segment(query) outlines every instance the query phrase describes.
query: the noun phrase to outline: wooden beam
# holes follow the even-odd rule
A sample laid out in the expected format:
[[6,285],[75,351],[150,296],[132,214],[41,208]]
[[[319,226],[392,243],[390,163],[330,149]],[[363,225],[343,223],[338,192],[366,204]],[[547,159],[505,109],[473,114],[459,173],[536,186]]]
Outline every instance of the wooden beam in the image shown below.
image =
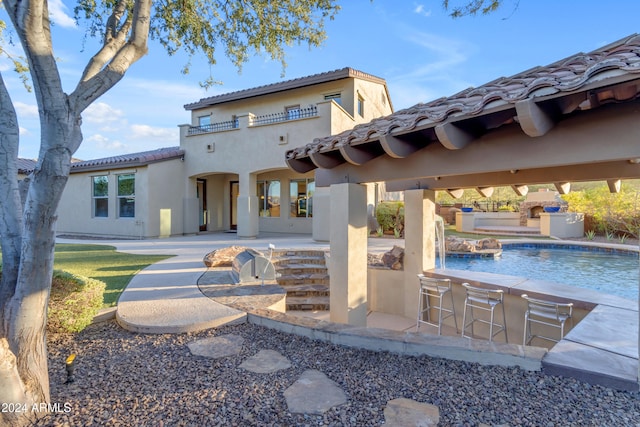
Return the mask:
[[476,190],[481,196],[486,197],[491,197],[494,191],[494,187],[476,187]]
[[447,122],[435,126],[435,132],[438,139],[443,146],[450,150],[455,150],[462,149],[475,139],[474,135],[455,125]]
[[332,151],[331,154],[319,153],[320,152],[310,153],[310,159],[317,167],[325,169],[331,169],[343,163],[346,161],[341,155],[339,151]]
[[286,162],[289,168],[296,172],[300,173],[304,173],[308,172],[317,168],[317,166],[312,162],[310,158],[306,157],[305,158],[299,159],[295,158],[291,159],[286,159]]
[[529,190],[529,189],[527,185],[511,185],[512,190],[519,196],[526,196]]
[[555,126],[555,120],[542,109],[531,99],[524,99],[526,100],[517,101],[515,105],[519,123],[524,133],[532,137],[538,137],[544,135]]
[[621,180],[619,179],[615,179],[617,180],[607,180],[608,188],[609,186],[609,191],[612,193],[618,193],[620,192],[621,184]]
[[571,187],[571,183],[569,182],[555,182],[554,185],[559,193],[562,194],[568,194],[570,191]]
[[462,197],[464,193],[464,189],[447,189],[446,191],[449,195],[455,199],[458,199]]
[[384,135],[379,138],[380,144],[387,155],[393,158],[404,158],[412,154],[417,151],[422,147],[407,140],[396,137],[389,135]]
[[365,148],[358,146],[345,145],[340,147],[339,150],[343,158],[348,162],[354,165],[358,166],[363,164],[375,158],[383,153],[379,150],[374,150],[369,144]]

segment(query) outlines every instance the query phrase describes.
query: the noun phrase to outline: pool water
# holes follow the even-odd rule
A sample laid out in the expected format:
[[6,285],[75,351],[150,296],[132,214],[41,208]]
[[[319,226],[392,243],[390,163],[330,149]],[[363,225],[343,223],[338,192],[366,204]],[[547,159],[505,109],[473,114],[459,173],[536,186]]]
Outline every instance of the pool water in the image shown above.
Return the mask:
[[[612,253],[592,250],[542,247],[514,247],[504,246],[502,256],[495,258],[461,258],[447,257],[445,268],[456,269],[509,275],[549,281],[593,290],[633,300],[638,300],[639,272],[639,258],[638,253],[630,253],[620,252]],[[439,267],[439,260],[435,263]]]

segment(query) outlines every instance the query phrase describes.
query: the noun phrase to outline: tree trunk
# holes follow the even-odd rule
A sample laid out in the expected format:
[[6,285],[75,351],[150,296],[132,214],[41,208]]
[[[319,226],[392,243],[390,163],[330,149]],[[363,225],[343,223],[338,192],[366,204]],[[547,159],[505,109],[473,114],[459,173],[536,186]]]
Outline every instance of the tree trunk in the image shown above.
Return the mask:
[[[52,277],[55,241],[56,211],[69,174],[72,152],[64,146],[77,146],[81,138],[79,116],[60,111],[46,114],[42,137],[47,147],[41,151],[38,165],[32,176],[24,207],[24,223],[22,231],[22,245],[20,257],[20,266],[13,296],[5,302],[4,321],[9,354],[0,355],[0,360],[10,360],[13,355],[16,361],[15,370],[10,364],[0,374],[9,380],[6,392],[0,392],[0,402],[10,402],[9,397],[21,396],[28,410],[21,418],[4,420],[7,424],[18,426],[28,424],[40,413],[30,411],[31,405],[50,402],[46,341],[46,330],[47,308]],[[19,377],[19,386],[15,375],[16,370]]]

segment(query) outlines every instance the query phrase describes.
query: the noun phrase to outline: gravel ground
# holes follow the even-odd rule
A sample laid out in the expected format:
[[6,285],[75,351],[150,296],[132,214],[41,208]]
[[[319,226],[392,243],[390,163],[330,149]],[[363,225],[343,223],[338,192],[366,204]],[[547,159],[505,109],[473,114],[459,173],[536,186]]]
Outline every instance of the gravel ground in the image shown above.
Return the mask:
[[[475,426],[480,424],[508,426],[640,426],[640,395],[590,385],[571,379],[547,376],[514,368],[493,367],[426,357],[413,357],[341,347],[275,331],[249,324],[224,327],[195,334],[161,335],[134,334],[119,328],[114,321],[91,326],[78,335],[50,335],[49,340],[52,403],[59,403],[61,410],[42,419],[38,425],[55,426],[314,426],[376,426],[384,424],[383,410],[389,400],[402,397],[439,406],[442,426]],[[283,393],[307,368],[320,370],[343,389],[349,399],[346,404],[332,409],[321,416],[289,413]],[[243,348],[239,356],[211,359],[191,355],[186,344],[197,339],[231,333],[245,337]],[[276,350],[289,359],[293,367],[271,374],[257,374],[238,368],[242,361],[263,349]],[[66,385],[65,360],[70,353],[78,353],[75,382]]]

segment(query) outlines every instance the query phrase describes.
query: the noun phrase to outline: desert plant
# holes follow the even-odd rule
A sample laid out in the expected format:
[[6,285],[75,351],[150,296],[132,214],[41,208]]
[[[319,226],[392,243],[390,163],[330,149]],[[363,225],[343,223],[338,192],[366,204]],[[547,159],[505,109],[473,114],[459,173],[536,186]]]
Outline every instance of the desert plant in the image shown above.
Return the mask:
[[380,225],[377,229],[376,234],[378,237],[382,237],[383,235],[383,229]]
[[58,270],[54,270],[48,312],[47,332],[63,332],[64,333],[79,332],[89,325],[102,306],[105,283],[101,281]]
[[585,235],[588,240],[592,240],[594,239],[596,234],[595,231],[596,230],[587,230],[589,231],[585,232]]
[[625,243],[629,236],[626,234],[622,234],[619,238],[620,243]]
[[[389,202],[382,202],[377,205],[376,210],[376,219],[383,232],[387,231],[391,231],[398,227],[399,223],[404,223],[404,203],[400,201],[391,201]],[[402,218],[399,218],[400,214]]]

